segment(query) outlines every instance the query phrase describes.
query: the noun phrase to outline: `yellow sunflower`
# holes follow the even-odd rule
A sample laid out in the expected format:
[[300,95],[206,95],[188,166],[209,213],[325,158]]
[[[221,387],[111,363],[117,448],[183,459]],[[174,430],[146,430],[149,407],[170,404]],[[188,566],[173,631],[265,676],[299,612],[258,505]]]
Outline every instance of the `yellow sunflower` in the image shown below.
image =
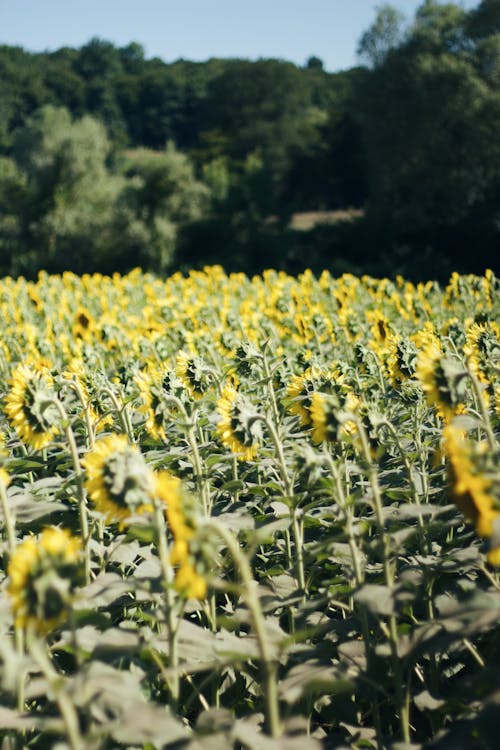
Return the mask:
[[10,380],[10,390],[6,398],[5,412],[21,440],[37,450],[44,448],[51,442],[58,429],[56,424],[57,414],[54,407],[48,404],[55,395],[52,389],[53,380],[48,371],[45,367],[34,367],[20,363],[15,369]]
[[428,404],[435,407],[439,416],[447,423],[455,416],[465,411],[465,406],[462,400],[465,396],[466,380],[466,372],[459,362],[445,355],[439,341],[436,337],[429,337],[423,349],[418,353],[416,365],[416,375],[425,394]]
[[300,424],[305,427],[311,425],[311,419],[310,410],[312,393],[318,388],[318,384],[321,376],[321,371],[316,367],[308,367],[303,374],[292,376],[287,388],[287,396],[293,401],[288,408],[289,412],[298,416],[300,420]]
[[204,577],[197,571],[194,560],[194,555],[191,549],[191,544],[195,536],[196,530],[192,510],[188,507],[187,498],[183,496],[181,481],[167,471],[160,471],[155,476],[155,496],[165,504],[167,521],[169,530],[173,537],[173,545],[170,556],[170,562],[178,567],[175,574],[174,585],[177,590],[189,598],[202,599],[206,596],[207,586]]
[[55,527],[48,527],[37,537],[31,535],[18,545],[11,557],[8,568],[9,583],[8,590],[17,626],[29,628],[40,634],[46,634],[66,619],[75,587],[82,582],[81,541],[71,535],[69,531]]
[[176,357],[176,373],[182,382],[189,394],[191,398],[200,399],[209,389],[211,385],[211,373],[201,358],[197,356],[191,356],[181,350]]
[[495,520],[500,517],[500,511],[496,506],[495,500],[490,491],[492,482],[486,477],[476,472],[465,440],[463,431],[451,423],[443,429],[443,440],[450,467],[451,491],[453,499],[459,509],[474,525],[480,537],[489,538],[492,534]]
[[97,510],[105,515],[107,521],[121,524],[134,513],[144,513],[152,510],[151,497],[155,487],[154,476],[137,447],[129,444],[126,435],[111,435],[97,441],[93,449],[87,453],[82,462],[87,474],[85,486],[89,495]]
[[230,449],[241,460],[250,461],[256,457],[262,436],[261,423],[255,419],[256,413],[251,405],[231,384],[226,384],[217,403],[217,410],[220,416],[220,420],[217,426],[217,431],[223,445]]
[[336,398],[321,392],[316,392],[312,394],[310,411],[312,427],[312,439],[314,443],[319,444],[323,442],[335,442],[340,438],[349,436],[355,434],[356,430],[356,423],[351,419],[342,420],[342,412],[352,412],[357,409],[360,403],[358,397],[353,394],[348,394],[344,404],[342,406]]

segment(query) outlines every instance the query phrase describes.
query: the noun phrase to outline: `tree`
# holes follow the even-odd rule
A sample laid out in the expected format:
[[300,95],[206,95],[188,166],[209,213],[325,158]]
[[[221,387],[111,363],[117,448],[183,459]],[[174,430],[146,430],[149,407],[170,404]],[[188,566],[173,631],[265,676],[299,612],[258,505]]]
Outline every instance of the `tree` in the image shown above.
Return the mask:
[[13,146],[13,152],[17,165],[24,177],[26,188],[19,210],[21,250],[13,260],[14,271],[32,273],[33,252],[38,260],[38,267],[57,272],[69,267],[80,272],[99,265],[106,254],[116,201],[122,187],[122,179],[109,174],[106,163],[110,150],[110,144],[103,125],[88,115],[74,122],[66,109],[48,106],[41,109],[16,135]]
[[[497,125],[500,120],[500,92],[493,78],[485,74],[481,46],[469,34],[471,16],[453,3],[443,5],[427,0],[418,11],[413,25],[406,39],[373,69],[359,93],[359,98],[370,183],[370,205],[372,213],[391,235],[392,246],[429,247],[445,252],[455,265],[483,270],[499,238],[500,148]],[[481,42],[496,40],[495,28],[488,36],[483,26]],[[472,241],[475,246],[474,259],[469,252]]]
[[399,46],[403,40],[405,16],[390,5],[386,4],[378,9],[377,15],[375,20],[371,27],[362,35],[358,45],[357,53],[361,61],[366,62],[372,67],[376,67],[382,64],[385,60],[389,52]]
[[193,166],[188,157],[175,149],[173,143],[169,142],[164,150],[159,152],[144,148],[127,151],[121,168],[128,181],[122,199],[122,221],[125,226],[125,235],[121,234],[121,243],[129,257],[136,253],[136,264],[164,273],[172,263],[175,254],[178,231],[185,225],[200,218],[208,206],[209,189],[195,178]]

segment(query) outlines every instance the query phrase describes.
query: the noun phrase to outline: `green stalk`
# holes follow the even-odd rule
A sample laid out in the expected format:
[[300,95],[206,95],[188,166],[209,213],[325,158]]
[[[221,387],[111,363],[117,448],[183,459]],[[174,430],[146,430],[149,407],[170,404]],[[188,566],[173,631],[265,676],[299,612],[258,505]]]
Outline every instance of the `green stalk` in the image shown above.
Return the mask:
[[178,668],[179,664],[178,645],[178,625],[174,607],[174,599],[172,594],[173,574],[167,542],[167,531],[164,514],[164,507],[156,500],[154,506],[154,514],[156,534],[156,543],[162,572],[163,586],[165,598],[165,615],[169,648],[169,662],[173,672],[173,679],[170,687],[174,711],[178,709],[179,691],[179,679]]
[[112,403],[116,414],[119,420],[122,431],[129,439],[130,443],[134,443],[134,437],[126,404],[120,404],[111,388],[103,388],[100,393],[107,396]]
[[53,666],[47,653],[42,645],[42,642],[35,640],[30,645],[30,650],[32,655],[40,667],[42,672],[47,680],[54,695],[65,727],[67,739],[71,750],[85,750],[87,745],[80,732],[78,715],[75,707],[65,689],[65,683],[67,683],[67,679],[58,673]]
[[[391,568],[391,562],[390,541],[385,528],[381,490],[379,485],[377,468],[372,459],[367,434],[361,420],[357,418],[356,423],[361,442],[363,455],[367,465],[370,485],[373,497],[375,514],[382,538],[384,579],[387,587],[392,588],[394,583],[394,574]],[[399,658],[398,648],[399,642],[396,616],[392,613],[389,617],[389,631],[379,622],[389,641],[395,681],[396,695],[398,705],[401,734],[403,742],[410,743],[409,703],[406,694],[402,670]]]
[[482,425],[486,434],[488,445],[491,451],[495,451],[497,447],[496,440],[492,429],[487,407],[485,402],[480,383],[469,367],[468,374],[472,384],[477,403],[482,419],[483,425]]
[[[305,574],[303,552],[303,528],[300,522],[299,509],[294,507],[291,509],[292,531],[294,539],[295,553],[295,562],[296,576],[299,587],[302,591],[306,592]],[[282,444],[276,428],[272,422],[265,416],[258,415],[254,418],[261,420],[266,426],[273,440],[275,446],[276,456],[283,484],[285,495],[291,499],[293,495],[293,484],[289,476],[287,468]]]
[[210,503],[205,482],[203,476],[202,464],[196,434],[196,423],[194,416],[190,418],[181,400],[175,396],[171,395],[164,395],[165,402],[173,404],[180,412],[185,421],[187,429],[187,438],[191,451],[191,456],[198,492],[202,502],[203,511],[206,518],[210,517]]
[[[10,560],[15,550],[16,543],[15,518],[11,512],[10,506],[7,497],[5,484],[0,479],[0,498],[5,528],[9,560]],[[24,653],[24,636],[22,627],[15,623],[14,626],[14,641],[18,655],[22,656]],[[20,712],[24,712],[24,674],[20,672],[17,678],[17,707]]]
[[54,405],[58,410],[69,447],[76,479],[80,524],[80,528],[84,551],[84,563],[85,583],[90,584],[90,533],[86,500],[83,483],[83,474],[79,458],[77,445],[70,421],[65,409],[61,402],[55,398],[46,403]]
[[277,672],[278,664],[271,656],[268,643],[268,637],[265,630],[265,621],[256,590],[256,582],[253,577],[249,561],[243,553],[235,536],[225,527],[216,520],[211,519],[208,524],[223,540],[229,551],[239,572],[243,584],[242,595],[250,613],[256,637],[261,660],[264,680],[264,690],[266,729],[271,736],[277,738],[281,733],[277,681]]

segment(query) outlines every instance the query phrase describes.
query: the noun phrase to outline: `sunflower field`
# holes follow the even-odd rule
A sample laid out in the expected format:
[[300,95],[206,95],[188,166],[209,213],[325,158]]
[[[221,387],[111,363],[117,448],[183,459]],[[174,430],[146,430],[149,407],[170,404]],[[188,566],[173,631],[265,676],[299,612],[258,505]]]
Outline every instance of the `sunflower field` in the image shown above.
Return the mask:
[[499,282],[490,270],[482,277],[453,274],[446,288],[430,283],[305,272],[296,278],[271,270],[253,278],[211,267],[163,280],[137,270],[125,275],[40,275],[37,281],[0,279],[1,332],[0,337],[0,740],[2,750],[132,748],[305,750],[367,748],[402,750],[487,750],[497,747],[500,704],[500,365]]

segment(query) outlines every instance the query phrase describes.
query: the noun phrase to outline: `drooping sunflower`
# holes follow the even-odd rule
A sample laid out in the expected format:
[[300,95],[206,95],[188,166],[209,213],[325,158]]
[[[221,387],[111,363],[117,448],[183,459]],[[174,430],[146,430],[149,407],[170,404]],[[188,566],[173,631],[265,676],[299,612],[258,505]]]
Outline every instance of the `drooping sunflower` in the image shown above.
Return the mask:
[[393,385],[397,385],[405,382],[412,378],[415,374],[417,359],[417,351],[412,341],[408,338],[397,335],[391,337],[388,343],[389,353],[386,364],[389,377]]
[[[494,368],[500,366],[500,326],[494,322],[472,323],[466,332],[466,342],[463,348],[464,353],[467,359],[470,369],[478,380],[485,385],[489,387],[491,377]],[[485,398],[489,401],[488,392],[484,391]]]
[[343,414],[353,412],[359,407],[360,402],[356,394],[347,394],[343,404],[334,396],[320,392],[312,393],[310,411],[312,427],[312,439],[314,443],[319,444],[323,442],[334,442],[341,438],[356,434],[356,424],[353,419],[343,419]]
[[103,430],[113,423],[113,417],[111,413],[105,411],[104,407],[95,395],[96,388],[92,378],[86,369],[82,358],[73,357],[69,363],[66,370],[61,374],[65,379],[71,382],[74,386],[78,388],[85,402],[89,417],[95,429]]
[[174,585],[177,590],[188,598],[199,599],[206,598],[207,586],[205,579],[197,569],[195,552],[192,548],[196,532],[193,508],[188,506],[188,498],[183,494],[181,480],[164,470],[155,474],[155,496],[165,504],[168,528],[173,537],[173,545],[170,556],[171,564],[177,566],[174,581]]
[[201,357],[193,355],[189,355],[181,349],[176,356],[176,373],[184,385],[191,398],[196,399],[200,399],[208,391],[211,386],[212,382],[211,372]]
[[133,377],[133,381],[137,385],[143,405],[138,409],[146,414],[145,430],[154,440],[167,441],[166,430],[172,409],[172,403],[168,403],[168,396],[180,397],[183,390],[183,384],[174,371],[150,365],[147,369]]
[[439,416],[447,423],[456,415],[463,412],[465,408],[464,402],[466,397],[467,387],[467,372],[458,360],[445,355],[438,339],[430,338],[427,343],[417,356],[416,375],[425,394],[428,404],[435,407]]
[[256,411],[246,398],[230,384],[226,384],[217,403],[217,410],[220,416],[220,420],[217,426],[217,432],[223,445],[230,449],[241,460],[249,461],[255,458],[262,438],[261,422],[256,419]]
[[154,475],[137,447],[130,444],[126,435],[111,435],[97,441],[93,449],[88,452],[82,462],[86,472],[85,487],[96,509],[105,515],[107,521],[121,524],[134,513],[142,513],[152,510],[151,497],[154,490]]
[[[500,510],[492,492],[492,483],[487,477],[477,470],[472,459],[469,445],[465,439],[463,430],[453,424],[448,424],[443,431],[443,441],[449,463],[451,491],[452,498],[457,506],[466,517],[474,525],[479,536],[488,539],[492,537],[494,527],[500,517]],[[495,554],[495,550],[491,550],[487,557],[491,562]]]
[[20,363],[13,372],[10,382],[10,390],[5,400],[5,412],[21,440],[31,446],[36,450],[40,450],[48,445],[58,431],[57,423],[58,415],[54,406],[49,403],[55,396],[52,387],[53,381],[48,369],[43,366],[36,367]]
[[48,527],[38,536],[29,536],[16,548],[10,560],[8,568],[9,583],[8,590],[17,626],[31,629],[40,634],[45,634],[64,622],[68,613],[75,588],[82,582],[81,540],[72,536],[69,531],[56,527]]

